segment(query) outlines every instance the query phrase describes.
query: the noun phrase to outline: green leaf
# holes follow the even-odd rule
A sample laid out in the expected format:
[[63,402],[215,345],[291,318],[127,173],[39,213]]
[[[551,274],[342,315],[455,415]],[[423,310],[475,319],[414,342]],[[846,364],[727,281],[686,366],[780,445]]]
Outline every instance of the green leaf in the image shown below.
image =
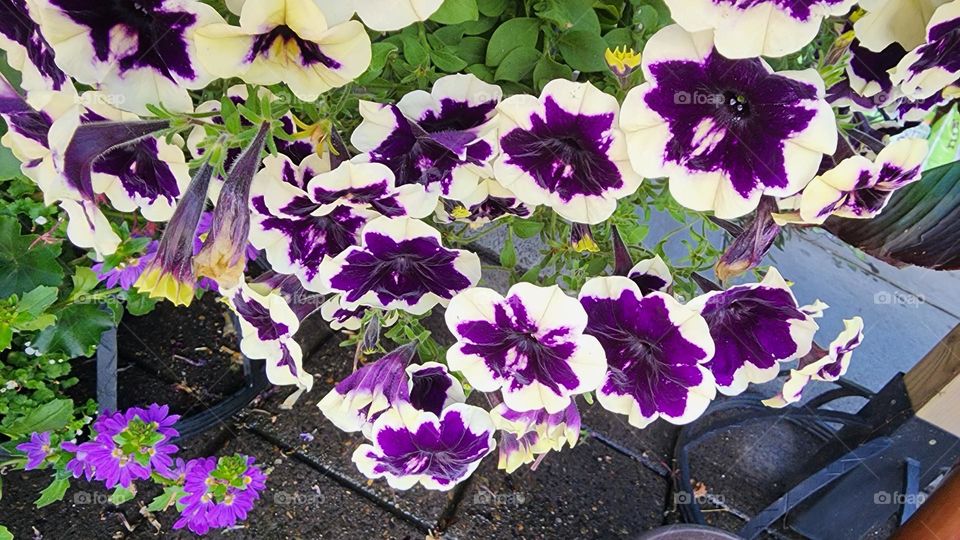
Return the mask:
[[547,57],[543,57],[539,61],[534,69],[533,76],[534,83],[538,92],[542,90],[544,86],[554,79],[566,79],[568,80],[572,78],[573,72],[570,67],[559,63]]
[[134,289],[132,289],[126,292],[126,306],[127,312],[134,316],[141,316],[152,312],[156,307],[158,300],[151,297]]
[[100,339],[102,333],[113,326],[113,319],[110,313],[103,310],[96,304],[72,304],[57,313],[59,320],[57,325],[45,329],[38,334],[34,346],[43,353],[62,353],[71,358],[92,355]]
[[511,223],[511,228],[518,237],[525,239],[534,237],[541,232],[544,227],[544,223],[540,221],[530,220],[516,220]]
[[7,180],[16,177],[21,174],[21,163],[13,154],[11,150],[5,147],[0,147],[0,180]]
[[75,273],[72,277],[73,289],[69,300],[83,302],[86,295],[97,287],[99,283],[97,275],[91,268],[83,267],[77,267]]
[[408,36],[401,36],[403,45],[403,54],[406,61],[415,66],[425,65],[429,58],[429,54],[426,48],[418,41],[412,37]]
[[39,237],[35,235],[20,235],[20,226],[16,219],[9,217],[0,217],[0,298],[6,298],[14,294],[21,294],[42,285],[57,286],[62,282],[64,275],[63,271],[57,260],[60,250],[59,245],[52,245],[39,242],[31,248],[31,246]]
[[465,22],[478,20],[479,14],[477,0],[445,0],[441,6],[429,19],[442,24],[453,25]]
[[14,540],[14,537],[5,526],[1,525],[0,526],[0,540]]
[[594,0],[547,0],[543,3],[548,7],[538,12],[539,16],[552,22],[563,32],[570,31],[584,31],[599,35],[600,31],[600,25],[598,17],[593,8]]
[[135,490],[128,489],[118,485],[108,499],[110,503],[118,506],[135,498],[136,495]]
[[431,52],[431,58],[435,66],[448,73],[457,73],[463,70],[467,65],[469,64],[452,52],[447,48],[439,50],[435,50]]
[[540,51],[532,48],[522,47],[513,50],[506,56],[498,67],[495,73],[495,79],[498,81],[507,81],[518,82],[527,78],[531,75],[541,55]]
[[398,51],[398,47],[390,43],[380,42],[372,44],[372,56],[371,63],[368,69],[358,81],[361,83],[370,82],[379,77],[382,73],[389,57],[393,53]]
[[485,55],[488,44],[488,40],[478,37],[470,36],[462,38],[455,47],[456,54],[464,61],[468,64],[482,64],[485,59]]
[[31,410],[24,416],[17,419],[1,431],[12,439],[24,437],[34,432],[55,431],[60,429],[73,419],[74,405],[71,399],[56,399]]
[[538,19],[532,18],[515,18],[506,21],[498,27],[491,37],[487,48],[486,65],[493,67],[498,66],[507,56],[512,51],[519,48],[535,49],[539,36],[540,23]]
[[491,17],[499,17],[505,10],[509,3],[509,0],[478,0],[477,3],[479,11],[483,15]]
[[512,232],[508,232],[503,247],[500,254],[500,262],[501,266],[512,269],[516,266],[517,262],[516,252]]
[[162,493],[153,499],[146,509],[153,512],[161,512],[176,504],[177,501],[184,493],[183,489],[179,486],[166,486]]
[[28,313],[35,316],[42,314],[46,309],[56,302],[58,294],[58,288],[49,286],[38,286],[21,297],[17,305],[17,310],[22,313]]
[[634,43],[633,33],[630,29],[624,28],[617,28],[604,35],[604,40],[608,48],[614,49],[618,47],[634,48]]
[[953,106],[949,113],[945,114],[933,125],[930,140],[930,152],[925,165],[930,169],[952,162],[960,158],[960,121],[960,108]]
[[558,45],[564,59],[571,68],[584,72],[600,72],[608,69],[604,56],[607,45],[601,36],[593,32],[577,30],[565,33],[559,37]]
[[35,502],[36,507],[40,508],[61,500],[62,500],[70,484],[69,479],[63,478],[57,478],[41,492],[40,496]]

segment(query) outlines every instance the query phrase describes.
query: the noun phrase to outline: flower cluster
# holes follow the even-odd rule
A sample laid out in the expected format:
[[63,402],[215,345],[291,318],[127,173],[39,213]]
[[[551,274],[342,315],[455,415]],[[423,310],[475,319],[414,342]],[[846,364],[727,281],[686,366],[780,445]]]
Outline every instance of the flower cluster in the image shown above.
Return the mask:
[[136,493],[135,482],[148,480],[160,484],[165,490],[150,506],[163,510],[175,504],[180,511],[180,518],[174,523],[174,529],[186,527],[197,534],[205,534],[210,528],[229,528],[245,518],[265,487],[266,476],[249,456],[206,457],[187,461],[174,457],[179,448],[172,442],[178,435],[175,425],[180,417],[169,413],[169,407],[153,404],[145,408],[135,407],[122,412],[104,412],[94,422],[87,442],[63,441],[55,445],[49,432],[32,433],[29,441],[20,444],[15,448],[25,454],[25,470],[64,466],[68,476],[104,483],[105,488],[125,492],[131,499]]

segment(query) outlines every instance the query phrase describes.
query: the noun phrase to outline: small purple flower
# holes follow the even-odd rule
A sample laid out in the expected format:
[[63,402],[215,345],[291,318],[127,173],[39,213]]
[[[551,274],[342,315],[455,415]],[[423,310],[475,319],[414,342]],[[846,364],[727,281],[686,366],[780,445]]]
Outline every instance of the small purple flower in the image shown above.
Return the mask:
[[147,266],[157,253],[159,242],[155,241],[151,241],[146,247],[143,254],[133,257],[119,263],[109,270],[104,270],[104,263],[98,263],[92,266],[92,270],[97,273],[98,279],[103,282],[107,288],[112,288],[119,287],[124,290],[128,290],[133,287],[136,282],[145,270]]
[[763,401],[765,405],[774,408],[781,408],[801,400],[804,387],[812,380],[823,381],[836,381],[846,373],[852,359],[852,353],[863,341],[863,321],[859,316],[844,320],[844,329],[835,340],[831,342],[825,354],[820,358],[810,355],[801,359],[796,369],[792,369],[788,378],[785,382],[780,394]]
[[474,253],[464,250],[448,249],[442,246],[439,232],[422,221],[406,218],[391,218],[381,217],[370,222],[363,230],[361,246],[352,246],[334,258],[324,259],[319,268],[319,280],[323,289],[343,294],[343,303],[348,306],[362,305],[387,309],[401,309],[413,314],[423,314],[439,303],[444,304],[457,293],[476,285],[481,275],[479,257]]
[[495,179],[489,178],[481,181],[476,190],[470,195],[459,201],[443,199],[437,208],[436,219],[443,223],[460,222],[468,222],[471,228],[479,228],[498,219],[511,216],[523,219],[530,217],[532,213],[532,208],[518,200],[513,193],[502,186]]
[[558,79],[546,84],[539,98],[527,95],[517,95],[504,100],[499,107],[499,123],[501,155],[494,164],[495,178],[506,188],[514,193],[519,200],[531,206],[548,205],[562,217],[577,223],[596,224],[604,221],[613,214],[618,200],[634,193],[643,179],[631,168],[625,139],[619,127],[620,106],[615,98],[599,90],[590,83],[579,83]]
[[810,351],[818,326],[811,315],[799,306],[789,287],[777,271],[771,268],[762,282],[735,286],[723,291],[709,292],[690,301],[686,307],[697,310],[706,321],[716,346],[715,355],[705,365],[713,374],[719,389],[724,395],[736,395],[742,393],[750,383],[765,383],[777,377],[781,364],[804,356]]
[[406,370],[416,351],[416,343],[403,346],[391,352],[374,362],[362,367],[338,383],[317,405],[326,418],[342,431],[348,432],[369,431],[377,417],[389,408],[409,400],[409,376]]
[[481,178],[489,173],[488,161],[497,153],[492,122],[502,95],[500,87],[481,82],[474,75],[447,75],[435,83],[431,93],[418,90],[406,95],[395,105],[383,105],[361,101],[360,112],[364,120],[351,136],[352,144],[365,154],[360,159],[385,164],[395,173],[398,186],[421,184],[431,193],[458,200],[468,197],[476,188]]
[[488,413],[480,408],[463,404],[454,404],[444,409],[441,415],[419,410],[408,404],[402,403],[380,415],[373,426],[372,443],[359,446],[353,454],[353,461],[361,472],[369,478],[386,478],[390,486],[396,489],[409,489],[419,483],[427,489],[447,491],[471,475],[479,465],[480,461],[495,448],[494,434],[495,429]]
[[960,43],[960,2],[948,2],[935,10],[926,28],[926,42],[910,51],[891,72],[891,78],[894,84],[899,86],[904,95],[915,100],[925,99],[940,93],[943,89],[960,80],[960,54],[957,54],[957,48]]
[[201,26],[224,21],[214,8],[201,2],[182,0],[153,0],[149,2],[120,2],[100,3],[95,10],[85,0],[36,0],[31,3],[42,23],[41,31],[56,53],[57,64],[80,82],[101,88],[106,92],[124,97],[123,107],[136,113],[147,114],[146,104],[163,105],[169,110],[192,111],[192,102],[187,90],[204,88],[214,77],[200,66],[193,35]]
[[717,217],[728,219],[742,216],[755,209],[762,195],[787,196],[795,194],[815,176],[824,154],[832,155],[839,139],[833,110],[824,99],[823,81],[815,70],[775,72],[759,58],[728,60],[715,49],[710,32],[691,34],[676,25],[659,30],[648,42],[644,50],[643,69],[647,82],[631,90],[622,106],[621,127],[626,133],[631,163],[637,172],[649,178],[668,177],[670,193],[682,206],[699,211],[714,211]]
[[630,279],[618,276],[593,278],[586,283],[580,293],[580,300],[590,320],[585,332],[598,339],[606,353],[608,367],[597,393],[598,403],[611,412],[628,415],[629,424],[643,428],[659,417],[678,425],[691,422],[703,413],[716,394],[714,378],[705,365],[714,356],[714,344],[706,322],[696,311],[682,305],[671,296],[660,292],[653,292],[644,296],[637,285]]
[[50,432],[35,433],[31,434],[30,441],[17,445],[16,449],[27,454],[27,462],[25,466],[25,470],[39,469],[44,462],[53,452],[51,445]]
[[174,524],[173,529],[181,529],[185,527],[196,534],[205,534],[212,528],[223,528],[230,527],[245,519],[265,488],[266,476],[255,463],[254,457],[238,455],[218,458],[212,457],[191,460],[187,465],[186,475],[183,489],[185,494],[176,502],[183,507],[180,518]]
[[712,30],[716,37],[717,49],[727,58],[779,57],[799,51],[815,39],[825,18],[843,15],[849,11],[856,0],[666,0],[673,19],[689,32]]
[[489,288],[473,288],[459,294],[451,301],[445,314],[447,326],[459,342],[447,351],[447,362],[452,370],[460,371],[475,389],[486,392],[502,391],[505,403],[512,410],[523,412],[545,409],[549,413],[557,413],[567,408],[575,395],[595,390],[600,384],[606,367],[605,354],[600,343],[595,337],[583,334],[587,324],[587,314],[579,303],[555,286],[546,288],[526,283],[519,283],[510,288],[505,298]]

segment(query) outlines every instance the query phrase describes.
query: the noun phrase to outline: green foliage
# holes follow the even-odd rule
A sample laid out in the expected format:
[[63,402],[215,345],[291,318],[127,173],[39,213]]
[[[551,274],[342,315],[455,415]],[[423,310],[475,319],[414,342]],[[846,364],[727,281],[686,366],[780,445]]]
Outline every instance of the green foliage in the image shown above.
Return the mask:
[[15,218],[2,216],[0,220],[0,297],[5,297],[30,291],[39,286],[58,286],[62,281],[64,273],[57,258],[60,253],[59,244],[49,244],[41,240],[39,236],[30,234],[26,235],[21,234],[21,226]]

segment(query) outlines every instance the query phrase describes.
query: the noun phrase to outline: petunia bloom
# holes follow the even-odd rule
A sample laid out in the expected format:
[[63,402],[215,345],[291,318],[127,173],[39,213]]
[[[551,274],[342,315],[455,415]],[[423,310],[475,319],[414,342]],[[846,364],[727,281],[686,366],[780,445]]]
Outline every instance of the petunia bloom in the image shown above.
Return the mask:
[[210,230],[194,260],[194,270],[197,275],[212,279],[224,288],[234,287],[242,280],[247,261],[246,255],[250,229],[250,210],[251,186],[261,161],[260,157],[270,132],[270,124],[265,122],[243,152],[232,164],[224,185],[219,195]]
[[658,254],[651,258],[638,261],[629,271],[626,276],[633,281],[640,289],[644,295],[654,292],[668,292],[673,282],[673,276],[665,262]]
[[857,39],[853,39],[848,48],[849,58],[845,69],[846,77],[827,90],[827,100],[835,106],[841,107],[848,106],[857,110],[868,111],[889,105],[899,97],[899,91],[895,87],[889,71],[897,66],[907,53],[900,44],[895,42],[876,52],[867,48]]
[[313,0],[258,0],[244,3],[240,11],[240,27],[223,24],[209,24],[197,32],[197,45],[206,68],[222,78],[238,77],[251,84],[268,85],[285,83],[298,98],[308,102],[315,101],[323,92],[345,85],[362,74],[370,64],[372,53],[370,40],[360,22],[349,21],[330,27],[321,10]]
[[844,329],[835,340],[831,342],[825,355],[818,359],[814,359],[808,362],[801,361],[796,369],[792,369],[788,378],[785,382],[780,394],[763,401],[765,405],[774,408],[781,408],[801,400],[803,389],[810,380],[825,381],[836,381],[847,372],[852,358],[853,351],[863,342],[863,321],[859,316],[844,320]]
[[626,133],[632,165],[639,173],[648,177],[668,177],[670,193],[682,206],[699,211],[713,211],[718,218],[736,218],[755,209],[762,195],[789,196],[799,191],[817,173],[823,154],[832,155],[839,140],[833,111],[824,99],[823,81],[814,70],[775,72],[760,59],[728,60],[714,48],[711,32],[691,34],[674,24],[657,32],[646,44],[642,66],[647,82],[630,91],[624,103],[620,126]]
[[519,201],[513,193],[505,188],[493,178],[488,178],[481,181],[474,192],[460,201],[444,200],[437,207],[436,219],[443,223],[460,222],[469,223],[470,227],[475,229],[501,218],[513,216],[520,218],[528,218],[532,213],[531,207]]
[[699,417],[716,395],[715,379],[705,364],[713,358],[715,347],[706,322],[698,312],[682,305],[669,295],[655,291],[644,296],[634,282],[624,277],[595,277],[586,283],[580,293],[580,300],[589,318],[586,332],[599,340],[607,356],[608,367],[597,393],[598,402],[608,411],[627,415],[630,425],[642,428],[661,417],[674,424],[686,424]]
[[818,176],[806,186],[800,197],[799,212],[801,219],[807,223],[822,223],[831,215],[849,218],[867,219],[878,215],[889,201],[894,191],[908,184],[918,181],[928,152],[928,142],[923,139],[903,139],[892,143],[882,150],[873,162],[863,156],[855,156],[845,159],[835,167]]
[[46,459],[52,455],[50,432],[35,433],[31,434],[29,441],[17,445],[16,449],[26,454],[27,460],[24,470],[40,469]]
[[242,337],[240,344],[241,352],[250,358],[266,360],[266,370],[269,381],[276,385],[295,385],[307,389],[312,388],[313,377],[302,369],[302,351],[294,337],[300,326],[300,321],[281,294],[274,291],[264,294],[257,292],[242,280],[235,288],[221,290],[226,301],[236,315],[239,322]]
[[447,326],[459,342],[447,350],[447,360],[451,370],[460,371],[475,389],[486,392],[501,391],[507,407],[519,413],[543,409],[552,415],[570,406],[573,396],[594,390],[601,384],[606,364],[604,351],[597,338],[583,333],[587,325],[587,314],[577,301],[555,286],[546,288],[526,283],[519,283],[510,288],[505,298],[491,289],[473,288],[462,292],[451,301],[445,314]]
[[938,8],[927,25],[926,38],[924,43],[909,52],[891,72],[892,81],[906,97],[916,100],[925,99],[940,93],[943,89],[960,80],[960,56],[955,49],[960,41],[960,0],[955,0]]
[[390,486],[396,489],[410,489],[418,483],[427,489],[447,491],[471,475],[479,465],[480,461],[495,449],[494,433],[495,429],[488,413],[480,408],[464,404],[455,404],[448,407],[439,415],[418,409],[408,404],[401,404],[379,416],[373,426],[372,443],[360,445],[353,454],[353,461],[361,472],[369,478],[386,478]]
[[460,201],[474,193],[480,180],[491,175],[488,163],[497,153],[494,117],[503,92],[499,87],[485,83],[473,75],[450,75],[437,80],[430,93],[420,90],[407,94],[395,105],[360,102],[360,112],[364,120],[352,134],[351,143],[363,153],[358,159],[385,164],[396,174],[396,185],[421,184],[432,194]]
[[800,1],[778,0],[696,0],[692,2],[679,0],[665,0],[674,20],[688,32],[715,31],[717,50],[727,58],[781,57],[798,51],[815,39],[825,18],[846,14],[857,0],[806,0]]
[[376,361],[362,367],[341,381],[319,402],[318,406],[325,417],[341,430],[347,432],[363,431],[368,434],[375,419],[387,409],[409,399],[409,376],[406,371],[409,364],[416,353],[416,343],[397,348]]
[[191,460],[187,465],[183,487],[184,495],[177,500],[178,508],[182,508],[180,517],[173,525],[174,529],[186,528],[198,535],[204,534],[212,528],[228,528],[245,519],[265,488],[266,476],[255,463],[254,457],[237,454],[220,458],[210,457]]
[[499,107],[499,130],[501,154],[494,165],[495,178],[520,200],[531,206],[548,205],[562,217],[577,223],[596,224],[604,221],[612,215],[619,199],[634,194],[643,179],[630,167],[626,141],[618,125],[620,108],[615,98],[602,92],[589,83],[578,83],[558,79],[546,84],[539,98],[527,95],[515,95],[503,101]]
[[198,225],[206,204],[212,169],[209,163],[204,163],[194,176],[161,237],[157,254],[135,284],[136,288],[154,298],[165,298],[177,305],[188,305],[192,302],[197,279],[193,269],[193,251]]
[[160,105],[174,111],[192,111],[193,104],[187,89],[200,89],[210,83],[215,77],[199,63],[195,37],[198,28],[224,21],[215,9],[205,3],[189,0],[154,0],[147,2],[112,2],[98,4],[95,10],[84,0],[32,0],[39,18],[43,35],[55,51],[57,66],[82,83],[98,87],[106,93],[118,97],[118,107],[140,114],[148,113],[147,104]]
[[6,54],[7,63],[22,74],[21,88],[29,92],[46,90],[59,91],[65,89],[69,84],[67,75],[56,65],[53,50],[40,31],[39,16],[35,7],[31,6],[32,0],[1,0],[0,5],[0,47]]
[[742,393],[750,383],[758,384],[767,382],[777,377],[781,364],[804,356],[811,350],[814,335],[819,327],[813,319],[797,302],[789,287],[776,269],[771,268],[761,282],[734,286],[726,290],[709,292],[690,301],[687,307],[698,311],[706,321],[715,344],[715,355],[704,366],[713,373],[718,388],[724,395],[736,395]]
[[[329,25],[334,25],[348,20],[356,13],[366,26],[372,30],[383,32],[399,30],[418,21],[425,21],[442,6],[442,0],[314,0],[322,11]],[[233,12],[239,15],[246,0],[226,0],[227,6]]]
[[938,7],[952,0],[859,0],[859,6],[867,12],[855,21],[854,30],[859,41],[869,50],[879,52],[893,43],[897,43],[905,49],[909,50],[920,45],[925,41],[927,25]]
[[319,278],[322,289],[343,294],[343,302],[348,305],[362,305],[387,309],[401,309],[413,314],[423,314],[439,303],[446,304],[454,295],[475,285],[480,280],[481,268],[479,257],[474,253],[464,250],[448,249],[442,246],[439,232],[423,222],[408,218],[392,218],[380,217],[370,222],[363,230],[361,245],[348,248],[337,257],[324,259],[319,268]]
[[504,404],[497,405],[490,413],[494,424],[502,433],[501,440],[507,443],[509,448],[500,448],[501,459],[499,467],[511,473],[522,464],[532,461],[531,457],[552,451],[560,451],[565,445],[571,448],[577,443],[580,434],[581,418],[576,403],[572,402],[569,406],[560,412],[551,414],[543,410],[523,412],[513,411]]

